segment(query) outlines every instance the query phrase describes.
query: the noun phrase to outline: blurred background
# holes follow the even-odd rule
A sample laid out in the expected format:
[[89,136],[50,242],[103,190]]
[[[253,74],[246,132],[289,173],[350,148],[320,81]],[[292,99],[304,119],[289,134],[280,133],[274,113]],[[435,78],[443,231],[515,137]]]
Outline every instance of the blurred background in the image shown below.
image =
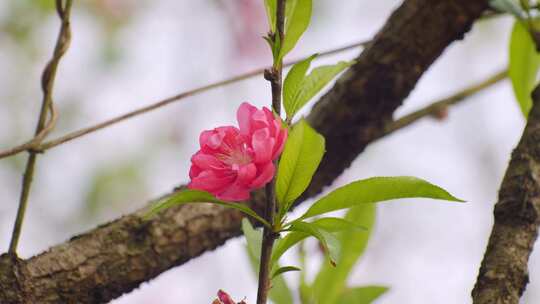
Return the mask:
[[[335,183],[333,188],[356,179],[379,175],[414,175],[438,184],[469,203],[460,204],[423,200],[410,200],[379,205],[377,223],[366,255],[357,266],[351,278],[351,284],[377,284],[390,286],[390,291],[376,303],[468,303],[492,224],[492,208],[512,150],[521,136],[524,120],[516,103],[509,82],[505,81],[451,109],[448,118],[443,121],[428,118],[371,145]],[[52,138],[192,88],[268,65],[272,58],[262,38],[268,28],[261,0],[136,1],[124,0],[76,0],[72,17],[73,41],[60,66],[54,94],[60,117]],[[20,245],[20,255],[29,257],[99,224],[142,207],[150,200],[187,181],[189,158],[197,149],[199,131],[234,122],[236,109],[243,100],[264,106],[270,103],[268,83],[260,76],[186,99],[164,108],[57,147],[40,156]],[[41,102],[40,75],[53,50],[59,27],[52,0],[2,0],[0,4],[0,150],[23,142],[32,136]],[[180,267],[171,270],[112,303],[210,303],[218,289],[225,289],[235,298],[255,302],[256,282],[244,251],[244,241],[239,238]],[[497,17],[476,24],[465,40],[453,44],[424,76],[396,115],[401,116],[489,76],[506,65],[508,39],[513,21],[511,17]],[[311,26],[288,59],[297,58],[371,38],[401,0],[350,1],[315,0]],[[26,154],[0,160],[0,251],[7,251],[17,205]],[[540,248],[536,248],[530,263],[531,280],[522,303],[540,303]],[[316,61],[315,65],[354,58],[360,50],[353,50]],[[307,247],[311,263],[307,274],[316,269],[321,257],[314,243]],[[287,274],[286,278],[293,287],[297,282],[297,274]]]

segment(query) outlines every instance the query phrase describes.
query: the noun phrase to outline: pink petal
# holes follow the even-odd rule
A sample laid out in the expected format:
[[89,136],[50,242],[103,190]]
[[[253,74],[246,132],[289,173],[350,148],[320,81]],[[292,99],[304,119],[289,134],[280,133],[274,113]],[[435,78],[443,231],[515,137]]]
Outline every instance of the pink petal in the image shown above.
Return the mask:
[[274,160],[280,155],[284,148],[288,135],[287,129],[282,129],[279,133],[278,137],[277,137],[275,146],[274,147],[274,151],[272,155],[272,160]]
[[199,143],[201,148],[202,147],[206,146],[209,140],[209,138],[216,132],[213,130],[205,130],[200,134],[199,139]]
[[221,146],[223,139],[224,136],[225,138],[225,134],[223,133],[217,132],[213,132],[208,138],[205,144],[207,146],[214,150],[219,148]]
[[250,197],[249,191],[250,189],[246,186],[241,185],[237,183],[235,183],[225,188],[220,192],[215,194],[217,198],[222,200],[229,201],[243,201],[249,199]]
[[244,185],[248,185],[252,182],[256,175],[257,171],[255,164],[251,163],[240,167],[238,174],[237,181],[242,184]]
[[256,163],[263,163],[271,161],[273,151],[275,143],[275,139],[270,137],[269,130],[266,128],[260,129],[254,132],[252,138],[252,146],[255,158],[254,161]]
[[219,290],[217,294],[218,296],[218,297],[223,304],[236,304],[228,294],[221,290]]
[[199,167],[192,165],[190,169],[189,175],[190,179],[192,179],[198,176],[202,171]]
[[281,123],[280,119],[277,118],[272,111],[265,107],[263,107],[263,110],[270,129],[271,136],[275,137],[281,128]]
[[235,178],[235,174],[230,174],[222,176],[217,176],[212,170],[206,170],[201,172],[195,177],[191,181],[188,185],[188,188],[191,189],[207,191],[213,193],[221,190],[234,182]]
[[200,152],[198,152],[192,156],[191,161],[193,165],[195,165],[204,170],[215,169],[220,170],[225,169],[223,162],[218,159],[213,155],[207,154]]
[[237,112],[237,120],[239,125],[240,133],[243,135],[247,135],[250,133],[251,129],[251,117],[253,113],[258,110],[255,107],[250,104],[246,102],[243,102],[240,106]]
[[259,167],[260,171],[258,177],[254,180],[250,186],[252,189],[256,189],[260,188],[268,183],[273,177],[275,173],[275,168],[274,163],[270,162],[260,169]]
[[269,126],[270,121],[268,121],[264,111],[260,110],[257,110],[252,114],[251,119],[251,127],[250,125],[251,131],[251,135],[256,131],[260,129],[266,128],[270,127]]

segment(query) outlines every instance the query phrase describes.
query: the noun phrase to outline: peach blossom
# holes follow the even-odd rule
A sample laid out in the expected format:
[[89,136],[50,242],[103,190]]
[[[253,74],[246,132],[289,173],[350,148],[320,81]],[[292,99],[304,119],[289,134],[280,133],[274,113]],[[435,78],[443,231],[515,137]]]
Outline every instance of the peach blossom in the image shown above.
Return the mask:
[[187,186],[191,189],[203,190],[211,193],[221,200],[235,201],[248,200],[250,191],[263,187],[272,179],[275,173],[275,167],[273,162],[282,152],[287,136],[287,129],[281,125],[281,120],[266,108],[259,110],[245,101],[237,111],[237,117],[240,128],[232,126],[226,126],[204,131],[200,134],[200,149],[191,158],[192,165],[190,171],[191,182]]

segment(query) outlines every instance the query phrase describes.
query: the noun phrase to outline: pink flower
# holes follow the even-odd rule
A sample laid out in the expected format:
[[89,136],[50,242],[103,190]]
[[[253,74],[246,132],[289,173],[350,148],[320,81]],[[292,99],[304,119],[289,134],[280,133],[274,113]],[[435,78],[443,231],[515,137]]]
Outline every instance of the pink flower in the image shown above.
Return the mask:
[[200,136],[200,149],[191,158],[192,165],[190,171],[191,182],[187,186],[191,189],[203,190],[211,193],[221,200],[238,201],[249,199],[249,191],[263,187],[274,177],[275,167],[272,161],[276,159],[282,151],[287,137],[287,129],[282,126],[281,120],[266,108],[259,110],[245,101],[237,111],[237,117],[240,129],[233,126],[218,127],[212,130],[203,131]]
[[[212,304],[237,304],[235,301],[233,301],[231,297],[225,292],[221,290],[219,290],[217,294],[218,295],[218,299],[215,299]],[[246,303],[243,301],[239,303],[239,304]]]

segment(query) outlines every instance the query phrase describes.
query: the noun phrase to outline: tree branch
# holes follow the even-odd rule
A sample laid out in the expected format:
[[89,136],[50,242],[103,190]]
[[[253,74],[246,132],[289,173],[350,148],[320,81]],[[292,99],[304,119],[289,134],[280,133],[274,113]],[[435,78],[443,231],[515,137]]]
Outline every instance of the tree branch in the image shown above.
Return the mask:
[[499,82],[507,78],[507,70],[505,69],[478,83],[474,84],[455,94],[432,103],[428,106],[404,116],[397,120],[387,124],[383,129],[383,131],[377,138],[387,135],[397,130],[404,128],[417,121],[427,116],[435,116],[440,115],[441,112],[445,112],[449,106],[454,105],[462,101],[466,98]]
[[533,93],[533,106],[529,114],[528,121],[520,141],[513,153],[499,192],[499,199],[494,209],[494,216],[495,220],[476,284],[472,292],[473,304],[518,304],[529,280],[528,271],[528,260],[536,240],[540,223],[540,84]]
[[[145,211],[139,211],[85,233],[30,259],[18,262],[17,267],[4,268],[6,256],[0,257],[0,302],[13,303],[104,303],[136,288],[140,283],[150,280],[162,272],[187,261],[222,244],[227,240],[241,233],[241,215],[237,212],[216,206],[195,204],[168,209],[149,222],[144,222],[141,217]],[[312,185],[304,197],[313,196],[334,180],[370,142],[376,138],[391,119],[393,112],[413,88],[420,76],[451,42],[462,37],[487,6],[487,0],[407,0],[395,11],[369,47],[362,53],[353,67],[340,78],[332,90],[321,99],[307,119],[327,138],[327,155]],[[251,203],[256,207],[263,206],[261,196],[257,193]]]

